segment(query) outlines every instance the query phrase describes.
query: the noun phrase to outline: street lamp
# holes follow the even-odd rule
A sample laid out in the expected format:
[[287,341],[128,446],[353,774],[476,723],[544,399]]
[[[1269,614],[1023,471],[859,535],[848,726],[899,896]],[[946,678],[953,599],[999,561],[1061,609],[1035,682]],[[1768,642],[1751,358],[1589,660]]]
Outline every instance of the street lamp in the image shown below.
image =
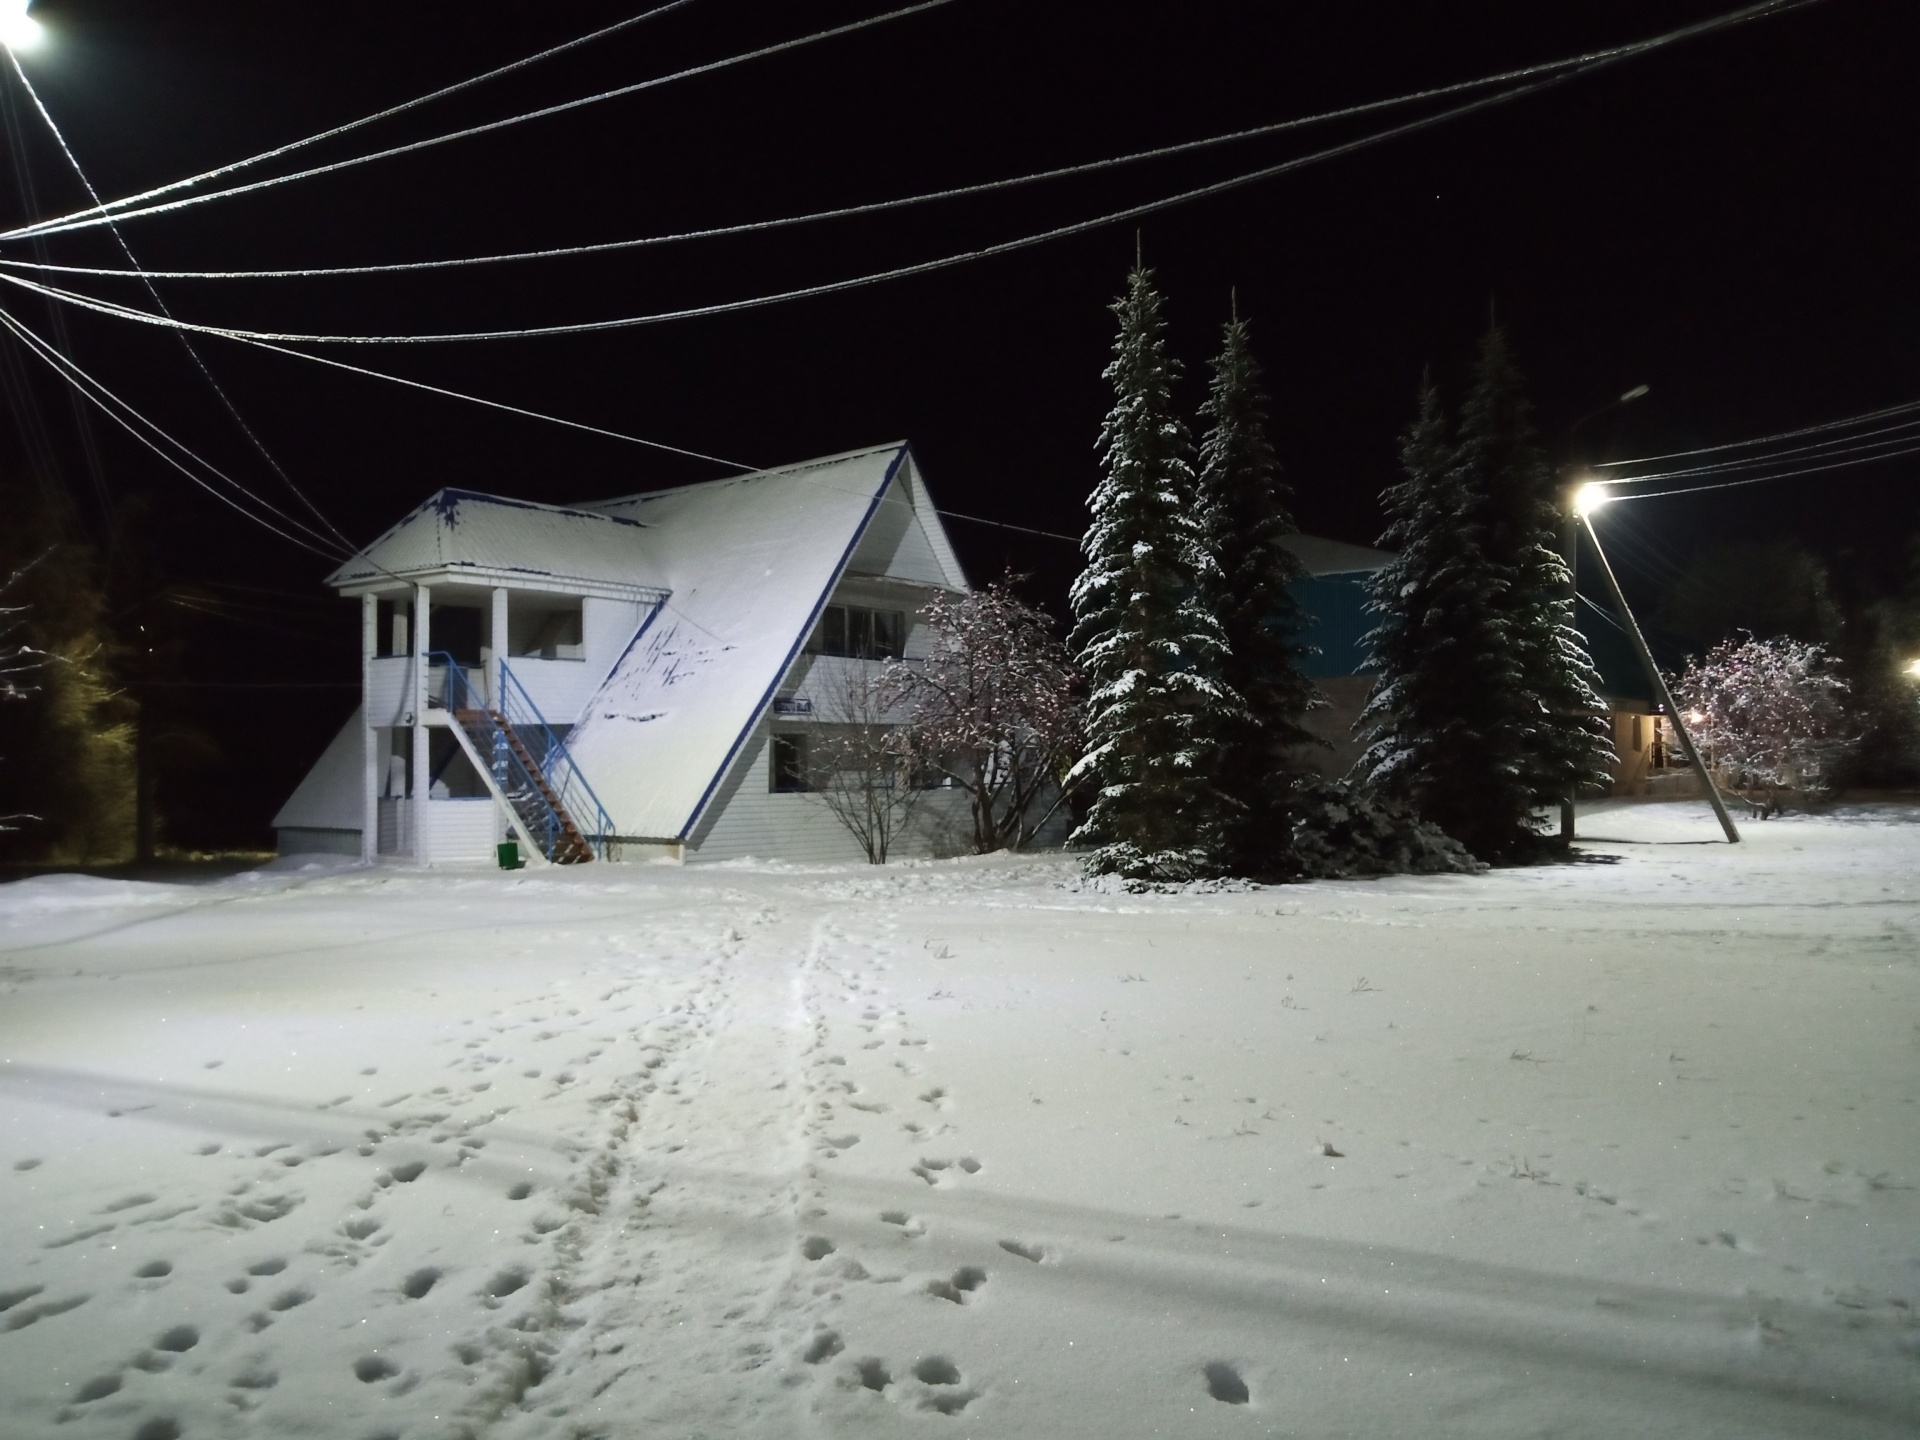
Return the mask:
[[23,52],[36,48],[45,37],[44,27],[27,13],[31,0],[0,0],[0,44],[15,52]]
[[1590,515],[1594,510],[1615,498],[1603,482],[1590,481],[1580,485],[1573,493],[1572,501],[1573,509],[1578,516],[1584,518]]

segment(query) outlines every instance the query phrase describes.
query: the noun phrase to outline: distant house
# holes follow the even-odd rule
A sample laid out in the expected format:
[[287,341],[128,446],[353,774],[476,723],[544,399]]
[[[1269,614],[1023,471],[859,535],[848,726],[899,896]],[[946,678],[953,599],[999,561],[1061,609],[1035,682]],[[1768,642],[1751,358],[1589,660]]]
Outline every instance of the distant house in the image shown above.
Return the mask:
[[[1678,746],[1671,722],[1653,692],[1642,664],[1619,620],[1583,605],[1578,622],[1600,680],[1599,691],[1608,710],[1615,760],[1610,766],[1612,796],[1698,795],[1698,783]],[[1649,637],[1657,659],[1665,648],[1662,636]]]
[[[434,494],[326,581],[361,604],[363,702],[274,819],[282,853],[330,852],[431,864],[483,862],[509,836],[527,853],[559,861],[763,857],[857,860],[863,853],[807,785],[806,746],[819,725],[836,723],[831,697],[845,692],[845,670],[925,653],[920,611],[932,593],[966,591],[967,581],[904,442],[717,481],[563,508],[450,489]],[[929,854],[951,845],[964,795],[952,789],[929,794],[896,854]]]
[[1303,658],[1303,669],[1314,682],[1326,704],[1306,717],[1305,728],[1327,742],[1328,749],[1311,751],[1306,759],[1316,768],[1331,776],[1345,775],[1365,747],[1352,732],[1375,682],[1363,638],[1378,622],[1367,610],[1369,578],[1395,557],[1389,552],[1305,534],[1283,536],[1280,543],[1300,561],[1307,574],[1290,588],[1310,621],[1299,639],[1313,651]]
[[[1306,758],[1326,775],[1345,775],[1365,748],[1352,731],[1376,680],[1363,639],[1378,621],[1367,611],[1369,578],[1395,557],[1389,552],[1295,533],[1280,542],[1299,558],[1308,575],[1291,588],[1311,621],[1300,638],[1316,650],[1303,663],[1327,704],[1307,717],[1306,727],[1329,744]],[[1675,746],[1671,723],[1654,700],[1630,640],[1612,618],[1583,609],[1579,624],[1600,677],[1600,694],[1608,710],[1614,751],[1612,795],[1689,794],[1696,784]]]

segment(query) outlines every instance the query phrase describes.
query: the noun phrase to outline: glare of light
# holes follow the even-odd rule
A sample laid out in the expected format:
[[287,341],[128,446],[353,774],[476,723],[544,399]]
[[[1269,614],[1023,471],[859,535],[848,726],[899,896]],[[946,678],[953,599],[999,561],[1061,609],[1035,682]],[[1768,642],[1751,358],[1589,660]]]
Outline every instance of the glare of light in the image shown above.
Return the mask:
[[1698,725],[1704,722],[1705,718],[1705,713],[1695,708],[1687,712],[1686,718],[1689,724]]
[[1602,482],[1589,482],[1580,486],[1574,493],[1573,502],[1576,513],[1583,517],[1590,515],[1592,511],[1614,498]]
[[0,44],[15,52],[31,50],[38,46],[44,38],[44,27],[27,13],[29,0],[0,0]]
[[1920,679],[1920,658],[1916,658],[1905,667],[1905,673],[1916,679]]

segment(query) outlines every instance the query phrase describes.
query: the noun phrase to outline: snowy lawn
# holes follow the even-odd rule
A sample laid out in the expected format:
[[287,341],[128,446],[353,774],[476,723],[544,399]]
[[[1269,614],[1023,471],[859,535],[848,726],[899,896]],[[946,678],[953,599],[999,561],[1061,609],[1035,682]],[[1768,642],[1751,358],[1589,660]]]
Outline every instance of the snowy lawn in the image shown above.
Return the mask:
[[1598,863],[1486,875],[1167,896],[1099,892],[1057,857],[835,869],[771,865],[448,874],[286,868],[196,887],[42,878],[0,890],[0,1436],[122,1440],[217,1437],[1170,1436],[1895,1436],[1920,1427],[1920,813],[1892,808],[1747,825],[1747,845],[1723,846],[1703,808],[1670,804],[1583,816]]

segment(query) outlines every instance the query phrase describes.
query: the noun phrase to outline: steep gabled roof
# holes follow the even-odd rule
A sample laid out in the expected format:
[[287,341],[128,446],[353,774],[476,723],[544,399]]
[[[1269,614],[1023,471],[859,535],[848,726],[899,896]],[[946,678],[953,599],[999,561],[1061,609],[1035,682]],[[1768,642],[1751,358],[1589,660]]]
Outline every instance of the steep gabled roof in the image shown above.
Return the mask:
[[1316,577],[1345,574],[1370,573],[1381,569],[1395,557],[1390,552],[1302,533],[1294,533],[1280,537],[1278,543],[1297,557],[1309,576]]
[[450,572],[470,574],[479,582],[493,577],[509,584],[546,583],[627,590],[660,588],[655,557],[659,547],[642,522],[593,510],[545,505],[451,488],[440,490],[328,577],[326,584],[345,589]]
[[920,582],[964,589],[963,576],[920,484],[907,445],[896,443],[755,474],[597,503],[593,510],[645,525],[670,597],[620,660],[569,739],[569,748],[623,836],[659,839],[686,837],[726,774],[815,625],[819,612],[863,541],[877,537],[868,554],[917,557]]

